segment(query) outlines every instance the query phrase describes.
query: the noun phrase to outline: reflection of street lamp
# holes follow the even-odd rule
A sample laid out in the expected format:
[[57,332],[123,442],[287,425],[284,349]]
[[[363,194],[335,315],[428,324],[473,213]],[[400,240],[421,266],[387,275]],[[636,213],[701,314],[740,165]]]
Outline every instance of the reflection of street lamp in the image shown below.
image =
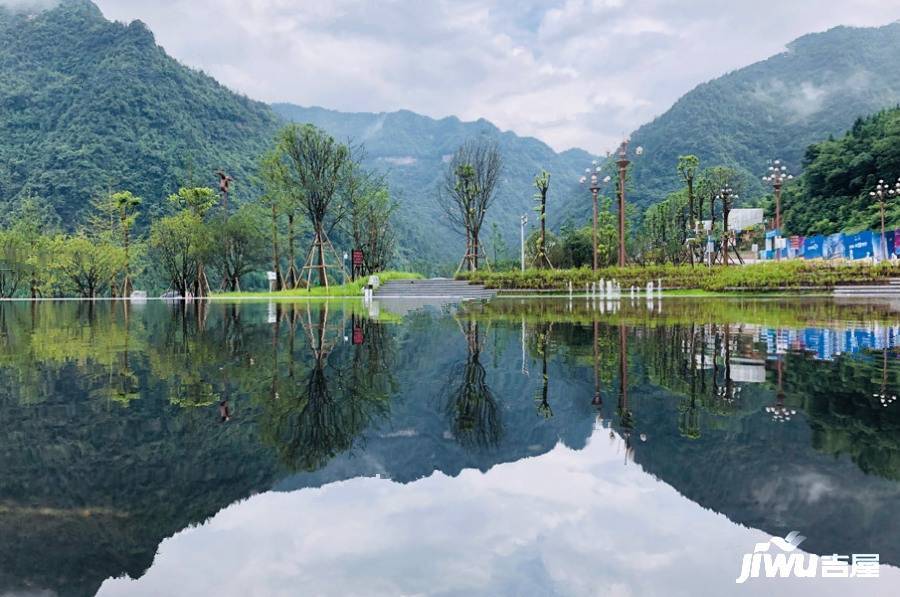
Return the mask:
[[[793,179],[793,176],[788,173],[786,166],[783,165],[780,160],[774,160],[773,165],[768,168],[769,174],[763,177],[763,181],[772,185],[774,191],[775,201],[775,216],[774,227],[777,232],[776,239],[781,236],[781,221],[780,210],[782,191],[784,183]],[[776,246],[776,260],[780,260],[780,251]]]
[[798,411],[785,407],[785,401],[786,397],[783,388],[783,361],[780,355],[777,358],[776,403],[772,406],[765,407],[766,412],[770,413],[773,421],[783,423],[791,420],[792,416],[796,415]]
[[[599,174],[602,168],[598,164],[595,159],[593,162],[593,169],[586,169],[586,176],[582,176],[580,180],[580,184],[590,183],[589,189],[592,194],[593,217],[592,238],[593,252],[592,250],[593,264],[593,270],[595,271],[599,268],[598,259],[598,201],[601,182],[599,178]],[[603,184],[608,183],[612,177],[606,176],[602,181]]]
[[[629,166],[630,162],[627,155],[629,140],[625,139],[619,149],[619,158],[617,162],[619,177],[618,201],[619,213],[619,258],[618,263],[619,267],[625,267],[626,263],[625,236],[625,190],[628,164]],[[643,147],[638,147],[635,151],[636,156],[640,157],[643,153]]]
[[522,215],[520,219],[521,229],[521,271],[524,272],[525,270],[525,227],[528,223],[528,219],[527,215]]

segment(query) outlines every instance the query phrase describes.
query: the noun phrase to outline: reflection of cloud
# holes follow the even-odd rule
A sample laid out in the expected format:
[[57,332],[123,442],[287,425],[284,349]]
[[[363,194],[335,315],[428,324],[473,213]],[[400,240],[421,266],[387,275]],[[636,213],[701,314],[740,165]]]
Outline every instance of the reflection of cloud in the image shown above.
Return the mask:
[[[260,495],[225,509],[205,524],[182,532],[164,542],[151,569],[139,580],[120,579],[104,582],[100,595],[214,594],[219,595],[315,593],[325,595],[473,594],[478,595],[662,595],[729,594],[739,571],[742,554],[769,536],[740,526],[685,499],[632,464],[623,466],[617,442],[610,446],[604,429],[579,453],[559,446],[545,455],[496,466],[486,473],[469,470],[452,479],[440,473],[404,486],[385,480],[359,478],[315,489]],[[746,589],[770,595],[795,593],[801,581],[780,580],[776,590],[766,582]],[[847,583],[815,584],[817,594],[847,594]],[[882,568],[882,581],[897,581],[897,570]]]

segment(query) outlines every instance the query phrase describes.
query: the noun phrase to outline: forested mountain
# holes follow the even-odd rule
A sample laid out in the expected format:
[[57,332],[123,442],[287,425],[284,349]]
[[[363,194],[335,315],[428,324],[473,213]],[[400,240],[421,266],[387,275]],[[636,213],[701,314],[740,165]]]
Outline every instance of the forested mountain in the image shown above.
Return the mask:
[[69,229],[82,219],[93,195],[126,188],[145,198],[151,207],[192,178],[198,184],[212,184],[216,168],[226,168],[237,180],[237,195],[254,174],[259,155],[266,150],[280,123],[268,105],[249,100],[226,89],[210,77],[182,65],[157,46],[152,34],[140,20],[127,25],[109,22],[90,0],[65,0],[54,9],[34,14],[0,7],[0,208],[5,214],[25,195],[39,196],[52,206]]
[[[206,75],[180,64],[157,46],[151,32],[139,20],[127,25],[108,21],[90,0],[64,0],[55,9],[34,13],[0,7],[0,191],[0,213],[11,214],[24,196],[38,196],[52,207],[66,228],[75,229],[86,217],[91,198],[111,190],[128,189],[145,199],[144,211],[152,217],[167,195],[186,183],[213,185],[215,169],[224,168],[236,178],[235,199],[239,201],[258,195],[257,167],[260,156],[271,146],[277,129],[288,120],[316,123],[339,139],[365,143],[370,165],[386,172],[402,207],[398,229],[402,264],[430,271],[435,263],[450,264],[464,253],[464,241],[442,224],[434,192],[446,158],[468,137],[485,135],[496,139],[503,149],[506,166],[494,212],[489,216],[483,240],[489,244],[490,222],[500,222],[507,244],[515,245],[519,214],[531,210],[531,180],[544,167],[555,174],[551,201],[568,200],[578,173],[592,158],[581,150],[557,154],[542,142],[502,132],[485,120],[466,124],[454,118],[435,120],[408,112],[385,114],[348,114],[278,105],[283,120],[268,106],[235,94]],[[144,229],[150,222],[145,216],[138,225]]]
[[578,189],[578,179],[583,169],[591,164],[592,156],[580,149],[557,153],[538,139],[520,137],[510,132],[503,132],[486,120],[463,122],[453,116],[438,120],[407,111],[388,113],[344,113],[318,108],[307,108],[286,104],[274,105],[275,111],[287,120],[314,124],[341,140],[364,144],[369,167],[387,174],[390,187],[402,204],[398,233],[407,261],[427,270],[425,262],[449,265],[447,258],[458,263],[465,251],[464,238],[444,225],[445,218],[437,200],[436,193],[450,158],[456,149],[468,139],[484,136],[498,142],[504,161],[502,177],[494,205],[488,215],[481,241],[486,245],[489,256],[493,253],[491,234],[492,222],[497,224],[511,255],[515,255],[518,245],[519,217],[527,212],[531,222],[535,222],[533,179],[543,169],[551,172],[550,209],[550,224],[557,227],[561,222],[561,210],[554,208],[582,199],[585,205],[591,205],[588,190]]
[[[257,164],[279,127],[287,121],[312,122],[340,139],[365,144],[367,165],[385,173],[402,207],[398,214],[399,265],[427,272],[448,271],[463,254],[463,239],[445,226],[435,193],[448,157],[464,140],[482,135],[497,140],[504,154],[505,169],[496,202],[488,215],[481,240],[490,257],[495,249],[492,224],[496,223],[509,257],[516,255],[519,215],[533,211],[533,178],[542,168],[552,173],[547,218],[552,229],[566,222],[585,223],[591,210],[587,192],[575,182],[592,157],[579,149],[557,153],[540,141],[503,132],[485,120],[464,123],[453,117],[438,120],[407,112],[353,114],[281,104],[273,108],[231,92],[211,78],[168,57],[143,23],[111,23],[90,0],[62,0],[56,8],[32,14],[0,7],[0,211],[7,217],[27,195],[42,198],[70,231],[84,221],[91,198],[110,190],[129,189],[146,200],[138,228],[144,231],[167,195],[184,183],[212,185],[216,168],[226,168],[237,180],[233,194],[237,202],[259,195]],[[702,85],[680,99],[668,112],[634,132],[633,141],[646,149],[633,168],[629,203],[644,208],[680,185],[674,169],[679,154],[698,154],[704,167],[721,164],[742,168],[751,187],[743,195],[753,201],[765,191],[757,180],[771,158],[782,158],[797,172],[807,146],[847,130],[856,119],[898,103],[900,95],[900,23],[876,29],[839,28],[797,39],[784,53]]]
[[789,44],[785,52],[700,85],[677,101],[667,112],[633,132],[633,144],[645,147],[645,154],[634,163],[632,201],[643,207],[659,201],[681,185],[674,168],[679,155],[696,154],[703,166],[726,165],[744,170],[749,187],[743,195],[751,200],[765,192],[758,179],[765,173],[769,160],[782,159],[797,174],[808,146],[848,130],[857,119],[895,105],[900,99],[900,22],[878,28],[837,27],[826,32],[806,35]]
[[[844,230],[877,229],[881,226],[878,203],[869,195],[882,178],[892,190],[900,175],[900,108],[894,108],[857,121],[847,134],[837,139],[830,139],[811,146],[805,156],[804,173],[796,185],[788,188],[783,203],[785,229],[792,234],[828,234]],[[885,213],[887,228],[893,228],[900,225],[900,206],[896,197],[887,197]]]

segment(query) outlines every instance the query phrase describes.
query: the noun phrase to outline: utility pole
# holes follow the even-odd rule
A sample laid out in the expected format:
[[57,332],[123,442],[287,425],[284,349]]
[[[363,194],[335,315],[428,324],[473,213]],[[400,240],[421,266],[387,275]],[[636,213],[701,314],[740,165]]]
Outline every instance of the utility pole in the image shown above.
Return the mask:
[[521,229],[521,271],[524,272],[526,268],[525,267],[525,228],[528,222],[528,218],[527,215],[522,215],[520,219]]

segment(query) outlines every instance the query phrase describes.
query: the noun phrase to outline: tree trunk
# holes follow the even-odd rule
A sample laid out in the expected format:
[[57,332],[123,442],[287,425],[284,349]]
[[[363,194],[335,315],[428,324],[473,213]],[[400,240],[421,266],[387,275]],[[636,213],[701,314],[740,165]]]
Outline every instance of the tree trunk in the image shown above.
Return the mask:
[[325,264],[324,241],[325,236],[320,223],[319,223],[316,234],[318,243],[318,251],[320,270],[320,284],[328,288],[328,278]]

